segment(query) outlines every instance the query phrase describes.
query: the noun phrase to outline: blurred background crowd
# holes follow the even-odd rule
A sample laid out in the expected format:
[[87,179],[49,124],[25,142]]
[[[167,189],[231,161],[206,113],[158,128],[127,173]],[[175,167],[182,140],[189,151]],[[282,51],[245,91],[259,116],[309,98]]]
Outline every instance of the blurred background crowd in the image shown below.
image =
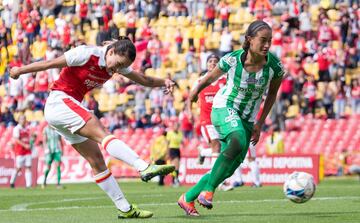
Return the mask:
[[[137,47],[137,57],[133,68],[143,71],[145,75],[172,78],[178,83],[175,92],[165,96],[161,88],[147,88],[141,87],[120,76],[115,76],[102,87],[88,94],[83,103],[96,114],[110,131],[122,138],[131,145],[133,140],[139,151],[145,147],[165,129],[171,129],[174,122],[179,123],[184,136],[182,148],[190,153],[201,143],[197,107],[190,114],[185,108],[185,101],[194,82],[206,68],[206,58],[215,51],[220,57],[233,50],[240,49],[248,24],[255,19],[264,19],[273,29],[272,51],[281,59],[287,72],[282,84],[277,101],[267,121],[258,153],[305,152],[311,151],[325,154],[332,169],[328,174],[336,174],[339,166],[346,162],[347,153],[360,149],[360,132],[357,127],[360,122],[360,82],[359,0],[221,0],[47,0],[0,0],[0,145],[0,156],[12,156],[9,140],[11,127],[15,125],[20,114],[25,114],[31,126],[40,131],[45,125],[42,111],[52,82],[58,78],[60,70],[54,69],[35,74],[27,74],[16,80],[9,79],[9,69],[36,61],[53,59],[71,48],[82,44],[101,45],[105,41],[123,35],[129,36]],[[144,133],[144,144],[140,143],[132,136],[133,132]],[[36,141],[41,142],[41,133]],[[70,148],[64,153],[72,153]],[[144,152],[145,157],[151,152]]]

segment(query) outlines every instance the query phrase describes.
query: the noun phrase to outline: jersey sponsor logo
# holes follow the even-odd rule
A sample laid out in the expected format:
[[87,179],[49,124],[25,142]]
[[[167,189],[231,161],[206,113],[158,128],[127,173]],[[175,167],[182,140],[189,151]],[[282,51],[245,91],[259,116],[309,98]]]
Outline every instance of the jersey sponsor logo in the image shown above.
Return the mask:
[[249,88],[237,87],[238,91],[243,92],[262,92],[264,89],[262,87],[256,88],[251,88],[247,87]]
[[88,89],[90,89],[102,86],[103,85],[97,82],[92,80],[86,79],[84,82],[84,83]]
[[205,102],[208,103],[212,103],[214,98],[214,96],[205,96]]

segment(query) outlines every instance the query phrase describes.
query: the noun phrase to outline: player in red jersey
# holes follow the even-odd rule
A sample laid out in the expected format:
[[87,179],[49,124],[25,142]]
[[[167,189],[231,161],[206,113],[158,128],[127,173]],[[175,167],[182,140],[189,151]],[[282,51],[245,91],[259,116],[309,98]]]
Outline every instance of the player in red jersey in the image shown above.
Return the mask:
[[[206,157],[213,157],[220,152],[221,145],[220,144],[219,136],[215,128],[212,124],[210,115],[212,110],[213,99],[216,94],[220,88],[226,84],[226,77],[225,76],[218,78],[218,80],[201,91],[199,95],[200,115],[201,133],[207,144],[209,144],[211,148],[199,148],[199,161],[201,165]],[[200,78],[197,83],[206,76],[208,71],[213,70],[216,66],[219,60],[218,56],[212,53],[207,59],[207,72]]]
[[27,125],[26,117],[23,115],[19,116],[18,125],[14,127],[13,132],[13,147],[15,155],[15,167],[14,171],[11,176],[10,183],[10,187],[14,189],[17,175],[22,170],[20,169],[25,168],[25,179],[26,187],[30,189],[32,182],[31,163],[32,165],[31,149],[30,140],[32,136],[29,128]]
[[10,74],[12,78],[17,79],[21,74],[36,72],[54,68],[62,68],[59,79],[53,83],[50,94],[47,100],[44,111],[45,117],[48,123],[56,129],[90,164],[94,174],[94,178],[99,187],[105,191],[115,204],[118,210],[118,218],[147,218],[153,215],[151,212],[139,209],[135,206],[129,204],[116,181],[106,166],[101,152],[98,143],[112,156],[125,162],[138,170],[143,181],[147,181],[157,175],[166,175],[174,170],[174,166],[168,165],[150,165],[139,157],[136,153],[123,142],[111,134],[90,111],[85,108],[81,103],[85,94],[94,88],[100,86],[115,74],[124,76],[140,84],[150,87],[165,87],[165,93],[169,93],[173,90],[174,82],[169,79],[163,79],[145,76],[133,70],[129,67],[135,59],[136,55],[136,50],[134,44],[126,37],[120,37],[119,39],[105,43],[104,47],[88,46],[80,46],[72,49],[64,53],[64,55],[52,60],[36,62],[22,67],[15,67],[11,69]]

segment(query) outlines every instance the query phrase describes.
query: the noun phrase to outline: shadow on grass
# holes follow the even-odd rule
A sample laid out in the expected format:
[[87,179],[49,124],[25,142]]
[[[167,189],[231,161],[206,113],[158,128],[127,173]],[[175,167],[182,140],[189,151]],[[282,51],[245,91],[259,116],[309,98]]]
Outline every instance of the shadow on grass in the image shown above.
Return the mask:
[[163,216],[155,217],[158,219],[176,219],[180,220],[182,219],[188,221],[186,220],[201,221],[208,221],[206,220],[216,221],[216,218],[221,219],[224,221],[229,218],[232,219],[238,217],[258,217],[276,217],[288,217],[290,216],[295,217],[297,216],[302,218],[306,217],[315,218],[326,218],[335,217],[352,214],[359,214],[359,212],[357,211],[350,211],[342,212],[344,211],[340,212],[298,212],[276,213],[244,213],[238,212],[240,213],[226,214],[202,214],[202,215],[198,217],[194,217],[182,215]]

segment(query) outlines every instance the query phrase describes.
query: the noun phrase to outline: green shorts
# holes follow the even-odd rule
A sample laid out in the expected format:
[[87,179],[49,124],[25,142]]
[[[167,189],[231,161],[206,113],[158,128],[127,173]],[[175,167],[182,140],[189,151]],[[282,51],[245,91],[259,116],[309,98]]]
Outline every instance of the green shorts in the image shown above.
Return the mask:
[[211,119],[214,126],[219,134],[221,141],[225,141],[227,136],[231,133],[237,131],[244,131],[246,136],[247,143],[249,145],[253,127],[254,122],[248,122],[244,120],[241,119],[238,113],[235,109],[231,108],[225,108],[227,107],[223,108],[212,108]]
[[57,162],[61,162],[61,154],[62,156],[61,152],[54,152],[56,153],[52,153],[46,154],[45,159],[46,164],[51,165],[53,161]]

